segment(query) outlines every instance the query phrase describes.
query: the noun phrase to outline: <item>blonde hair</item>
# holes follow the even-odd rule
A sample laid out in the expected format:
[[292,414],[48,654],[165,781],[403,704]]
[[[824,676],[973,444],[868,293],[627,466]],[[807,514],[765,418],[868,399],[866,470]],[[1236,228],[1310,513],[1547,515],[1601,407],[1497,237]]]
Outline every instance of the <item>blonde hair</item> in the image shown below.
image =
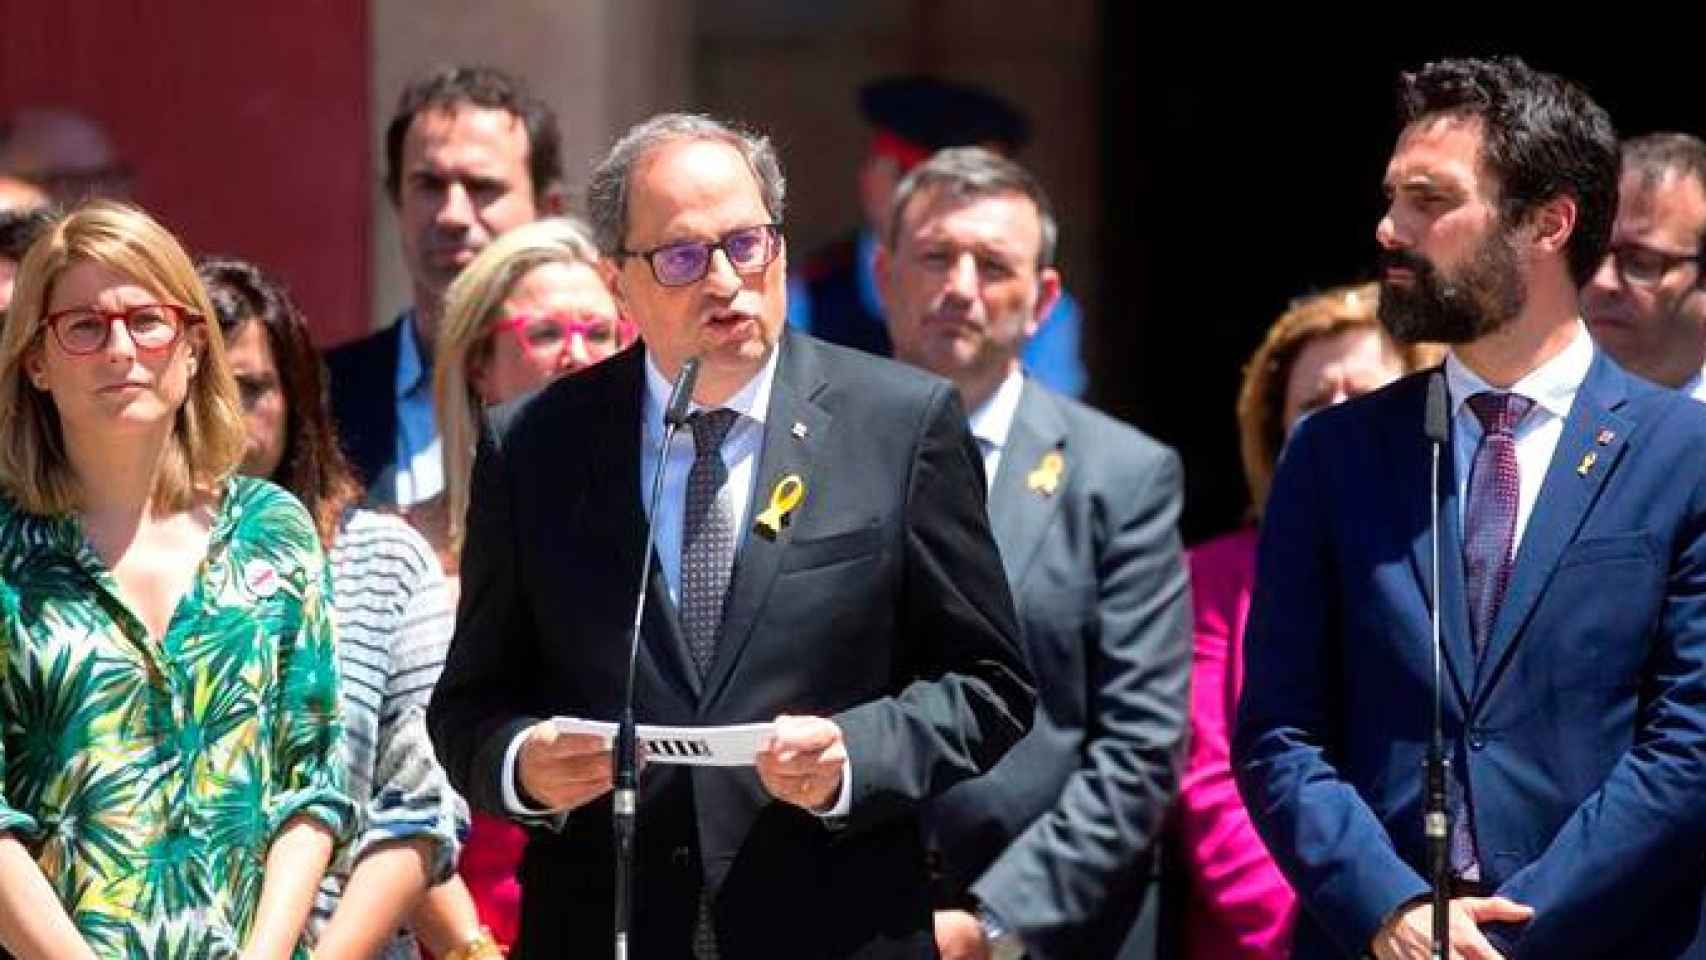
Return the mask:
[[1350,330],[1366,329],[1378,333],[1398,358],[1405,374],[1439,362],[1443,349],[1431,344],[1395,345],[1377,319],[1378,284],[1372,282],[1334,288],[1296,300],[1270,327],[1266,336],[1245,367],[1237,404],[1241,455],[1254,516],[1260,517],[1286,435],[1286,426],[1283,422],[1286,392],[1294,363],[1308,344]]
[[550,263],[583,264],[596,269],[599,257],[584,223],[569,217],[550,217],[527,224],[501,235],[466,266],[447,291],[443,316],[437,340],[434,382],[434,409],[440,433],[448,518],[448,546],[451,553],[460,553],[482,402],[472,387],[469,373],[473,364],[485,362],[490,353],[490,326],[515,283],[535,267]]
[[[79,263],[93,263],[126,277],[167,302],[186,308],[205,322],[213,321],[213,308],[183,247],[166,229],[137,206],[99,199],[82,205],[53,224],[32,246],[19,267],[9,318],[0,334],[0,488],[26,511],[40,515],[61,515],[77,509],[82,487],[67,458],[61,420],[49,393],[36,389],[25,374],[24,363],[32,350],[45,348],[45,311],[60,274]],[[196,369],[189,375],[187,397],[176,413],[172,432],[152,493],[155,508],[173,511],[188,508],[198,492],[214,492],[235,470],[243,456],[246,439],[236,385],[226,361],[221,337],[212,334],[203,336]]]

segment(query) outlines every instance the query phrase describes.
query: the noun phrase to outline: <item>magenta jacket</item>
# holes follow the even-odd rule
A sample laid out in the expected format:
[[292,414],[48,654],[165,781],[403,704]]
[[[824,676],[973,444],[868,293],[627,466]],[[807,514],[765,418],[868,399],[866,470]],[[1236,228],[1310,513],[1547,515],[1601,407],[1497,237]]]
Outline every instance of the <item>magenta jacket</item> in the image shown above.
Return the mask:
[[1296,904],[1294,895],[1258,837],[1238,793],[1230,768],[1229,737],[1242,684],[1242,643],[1255,575],[1257,533],[1253,526],[1212,540],[1188,551],[1195,625],[1189,759],[1178,806],[1177,827],[1190,887],[1185,916],[1186,956],[1192,960],[1275,960],[1288,956]]

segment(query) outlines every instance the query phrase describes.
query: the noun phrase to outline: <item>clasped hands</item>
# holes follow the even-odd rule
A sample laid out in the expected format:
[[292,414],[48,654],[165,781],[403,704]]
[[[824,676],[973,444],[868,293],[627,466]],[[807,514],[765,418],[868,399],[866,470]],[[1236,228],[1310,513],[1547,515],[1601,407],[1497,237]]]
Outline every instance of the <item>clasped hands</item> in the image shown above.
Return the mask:
[[[1487,923],[1525,923],[1533,917],[1532,908],[1503,897],[1457,897],[1449,901],[1450,959],[1455,960],[1503,960],[1502,954],[1481,934],[1480,926]],[[1432,906],[1429,900],[1423,899],[1401,908],[1391,916],[1375,935],[1370,945],[1371,951],[1378,960],[1426,960],[1431,955],[1432,933]]]

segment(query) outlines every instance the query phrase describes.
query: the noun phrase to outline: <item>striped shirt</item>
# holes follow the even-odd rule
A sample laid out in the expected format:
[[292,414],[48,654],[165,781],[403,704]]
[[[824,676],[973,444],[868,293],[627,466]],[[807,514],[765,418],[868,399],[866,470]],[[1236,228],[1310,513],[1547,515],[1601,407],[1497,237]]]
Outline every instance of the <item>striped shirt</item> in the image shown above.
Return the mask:
[[[453,614],[440,564],[426,542],[401,519],[367,510],[347,511],[329,555],[339,659],[344,680],[342,702],[349,795],[356,798],[360,815],[354,841],[339,854],[320,885],[308,931],[315,940],[329,919],[355,863],[378,843],[427,837],[435,842],[430,871],[435,884],[453,873],[460,837],[467,829],[467,810],[436,761],[425,727],[425,708],[442,667],[453,629]],[[412,934],[401,930],[379,956],[385,960],[413,960],[419,956]]]

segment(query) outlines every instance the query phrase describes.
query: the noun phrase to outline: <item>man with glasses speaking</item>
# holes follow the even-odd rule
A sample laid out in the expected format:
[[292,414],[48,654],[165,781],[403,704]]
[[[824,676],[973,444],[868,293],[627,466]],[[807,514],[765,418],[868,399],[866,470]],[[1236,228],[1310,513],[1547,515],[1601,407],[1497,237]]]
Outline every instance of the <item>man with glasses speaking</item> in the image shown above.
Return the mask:
[[[452,779],[473,804],[534,825],[523,867],[521,958],[603,954],[613,929],[612,755],[602,738],[558,732],[552,716],[615,720],[621,708],[635,583],[652,523],[659,568],[647,595],[634,700],[641,723],[699,726],[773,721],[774,733],[752,767],[647,766],[640,777],[633,957],[935,957],[930,898],[917,816],[919,802],[987,769],[1029,728],[1034,696],[1008,589],[985,512],[983,463],[950,384],[896,364],[785,332],[784,178],[770,142],[705,117],[666,114],[638,124],[609,151],[588,186],[588,211],[618,299],[641,333],[641,345],[495,412],[474,471],[457,634],[428,716],[434,741]],[[664,483],[655,515],[647,517],[672,383],[692,357],[701,363],[687,422],[663,453]]]
[[1701,259],[1706,250],[1706,142],[1684,133],[1655,133],[1623,142],[1618,210],[1608,254],[1581,293],[1586,323],[1596,342],[1629,371],[1662,385],[1678,388],[1706,402],[1706,268]]

